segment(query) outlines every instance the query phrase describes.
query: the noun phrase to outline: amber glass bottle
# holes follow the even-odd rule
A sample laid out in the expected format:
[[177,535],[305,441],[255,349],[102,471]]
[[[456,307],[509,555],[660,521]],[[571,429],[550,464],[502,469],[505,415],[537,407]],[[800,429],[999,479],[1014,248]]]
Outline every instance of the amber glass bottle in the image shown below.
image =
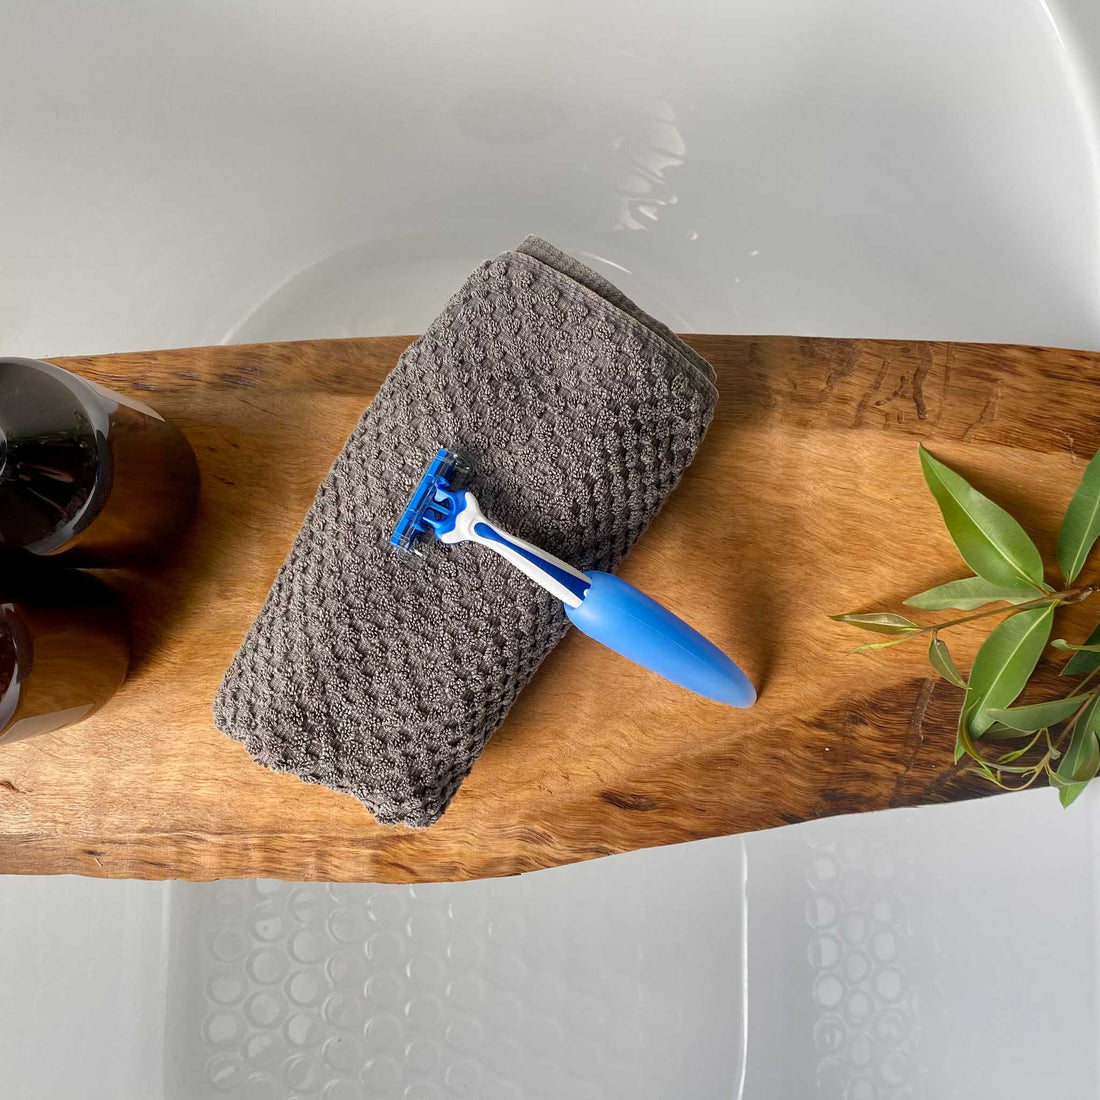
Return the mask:
[[0,358],[0,548],[27,557],[52,557],[71,565],[118,566],[147,563],[173,546],[193,513],[198,492],[198,471],[192,449],[179,429],[143,403],[105,388],[50,363],[30,359]]
[[0,751],[11,742],[73,724],[90,715],[111,698],[124,679],[129,661],[129,642],[124,613],[114,593],[98,579],[76,570],[49,569],[33,564],[12,566],[0,555]]

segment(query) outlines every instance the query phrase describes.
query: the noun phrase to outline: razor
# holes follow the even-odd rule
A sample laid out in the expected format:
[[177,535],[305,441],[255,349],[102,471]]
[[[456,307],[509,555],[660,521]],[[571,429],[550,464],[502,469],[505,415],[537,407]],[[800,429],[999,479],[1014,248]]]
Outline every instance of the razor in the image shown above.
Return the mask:
[[464,487],[470,473],[454,452],[441,448],[420,480],[389,541],[401,550],[413,550],[420,539],[431,536],[447,546],[470,541],[492,551],[562,602],[569,621],[589,637],[660,676],[706,698],[737,707],[751,707],[757,693],[745,673],[711,641],[658,602],[616,575],[596,570],[584,572],[543,549],[503,529],[485,517],[473,493]]

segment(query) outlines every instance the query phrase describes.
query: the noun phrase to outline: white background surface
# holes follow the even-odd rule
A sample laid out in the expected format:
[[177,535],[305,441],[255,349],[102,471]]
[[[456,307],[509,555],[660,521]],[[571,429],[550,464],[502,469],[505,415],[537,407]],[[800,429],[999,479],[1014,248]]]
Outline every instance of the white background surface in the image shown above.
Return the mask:
[[[473,263],[535,231],[584,257],[679,330],[968,339],[1099,347],[1096,85],[1100,23],[1094,4],[1028,0],[736,0],[724,3],[411,3],[72,3],[7,1],[0,9],[0,348],[5,354],[54,355],[257,339],[420,331]],[[727,927],[713,975],[748,1000],[746,1060],[739,1015],[701,1096],[973,1097],[1097,1096],[1096,791],[1064,815],[1048,792],[966,806],[822,823],[746,839],[747,896],[716,895],[698,917]],[[204,966],[206,887],[8,879],[0,882],[0,1062],[6,1095],[40,1098],[196,1096],[208,1010],[182,976]],[[358,1075],[335,1070],[306,1096],[462,1095],[446,1067],[373,1092],[365,1063]],[[292,1095],[285,1083],[248,1081],[256,1066],[222,1095]],[[590,899],[577,874],[559,872],[559,899],[581,911]],[[223,894],[244,915],[256,889],[244,883]],[[747,935],[747,967],[723,952]],[[653,929],[649,951],[671,950]],[[741,840],[720,848],[740,860]]]

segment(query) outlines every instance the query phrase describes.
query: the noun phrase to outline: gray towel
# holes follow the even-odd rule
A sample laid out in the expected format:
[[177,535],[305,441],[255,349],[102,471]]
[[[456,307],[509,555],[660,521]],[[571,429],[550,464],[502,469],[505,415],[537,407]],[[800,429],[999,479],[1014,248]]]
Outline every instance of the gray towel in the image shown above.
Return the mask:
[[457,450],[473,465],[472,488],[489,518],[581,568],[612,570],[651,521],[694,455],[712,415],[716,394],[711,366],[600,276],[536,237],[477,268],[422,337],[405,351],[337,457],[218,692],[214,706],[216,723],[264,766],[355,795],[381,822],[425,827],[437,821],[530,676],[568,629],[562,605],[497,556],[471,544],[448,548],[426,537],[420,559],[397,552],[387,541],[418,480],[439,446]]

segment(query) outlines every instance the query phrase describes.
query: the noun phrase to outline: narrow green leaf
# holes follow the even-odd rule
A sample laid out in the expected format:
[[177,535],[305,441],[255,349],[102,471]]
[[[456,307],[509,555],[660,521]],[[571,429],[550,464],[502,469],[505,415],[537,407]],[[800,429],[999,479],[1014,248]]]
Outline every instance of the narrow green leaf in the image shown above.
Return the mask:
[[1100,532],[1100,451],[1089,462],[1065,513],[1060,530],[1057,555],[1060,568],[1067,582],[1072,583],[1079,574]]
[[1015,730],[1033,733],[1068,719],[1083,705],[1088,697],[1086,693],[1058,700],[1004,709],[1000,708],[991,708],[988,713],[993,720]]
[[[1100,654],[1091,650],[1084,650],[1076,653],[1065,665],[1061,671],[1061,675],[1075,675],[1092,672],[1100,667]],[[1098,625],[1085,640],[1085,646],[1091,646],[1100,644],[1100,625]]]
[[887,641],[867,644],[856,647],[849,651],[849,655],[870,651],[884,649],[898,644],[905,641],[912,635],[908,634]]
[[937,635],[933,633],[929,648],[928,658],[930,663],[939,675],[949,682],[965,690],[968,685],[961,675],[946,645]]
[[[1014,775],[1034,774],[1035,770],[1034,765],[1014,765],[1002,759],[988,764],[989,769],[996,773],[1006,773]],[[1017,750],[1021,753],[1026,750]]]
[[999,722],[995,722],[982,735],[983,741],[991,741],[1010,740],[1023,738],[1031,736],[1030,732],[1013,729]]
[[1068,808],[1085,789],[1088,783],[1080,782],[1082,783],[1073,783],[1060,787],[1059,792],[1059,798],[1063,808]]
[[1008,513],[972,487],[964,478],[936,459],[921,445],[919,453],[926,483],[937,501],[949,533],[965,562],[977,575],[992,583],[1005,588],[1040,587],[1043,582],[1043,566],[1038,549],[1017,521]]
[[1046,606],[1016,613],[1000,623],[991,633],[979,649],[972,666],[964,709],[968,712],[968,731],[979,738],[994,722],[988,711],[1008,707],[1022,691],[1046,646],[1054,617],[1054,606]]
[[965,753],[977,758],[980,767],[985,768],[984,764],[977,755],[970,733],[970,719],[973,712],[973,706],[971,702],[971,693],[968,687],[967,694],[960,709],[957,725],[957,737],[954,752],[954,762],[958,763]]
[[[1026,744],[1002,756],[998,761],[998,766],[1002,767],[1011,763],[1025,755],[1034,748],[1040,737],[1041,732],[1034,734]],[[1026,769],[1035,772],[1037,768],[1033,765]]]
[[1075,723],[1071,741],[1051,779],[1052,785],[1059,788],[1062,805],[1068,807],[1079,795],[1087,782],[1095,776],[1100,768],[1100,743],[1097,739],[1097,732],[1100,725],[1100,695],[1097,695]]
[[1063,639],[1055,639],[1050,643],[1052,647],[1062,651],[1092,653],[1100,653],[1100,644],[1090,644],[1086,643],[1081,645],[1072,644]]
[[850,613],[828,617],[834,621],[845,623],[867,630],[884,634],[892,634],[909,633],[921,629],[917,624],[901,615],[893,613]]
[[1037,587],[1005,587],[994,584],[982,577],[975,576],[947,583],[915,595],[904,601],[905,605],[922,610],[934,610],[955,609],[966,611],[975,610],[990,603],[1001,602],[1016,604],[1040,597],[1045,593]]
[[1100,695],[1094,695],[1093,700],[1083,712],[1074,725],[1073,735],[1057,770],[1060,779],[1068,781],[1086,781],[1094,777],[1100,769],[1100,744],[1097,740],[1097,733],[1100,726]]

